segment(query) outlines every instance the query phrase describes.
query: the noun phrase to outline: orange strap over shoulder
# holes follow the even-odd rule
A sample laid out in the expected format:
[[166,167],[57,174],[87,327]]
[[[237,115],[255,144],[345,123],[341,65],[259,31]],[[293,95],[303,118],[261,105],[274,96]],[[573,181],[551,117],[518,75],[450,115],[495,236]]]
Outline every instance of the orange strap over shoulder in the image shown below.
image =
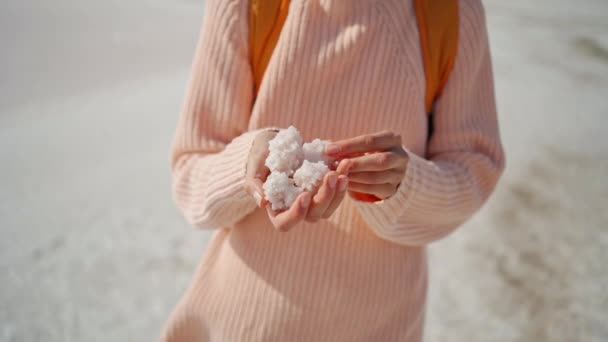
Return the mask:
[[250,0],[250,40],[251,62],[255,84],[255,93],[256,95],[260,85],[265,71],[279,36],[282,26],[287,16],[290,0]]
[[457,52],[458,42],[458,4],[457,0],[414,0],[420,39],[423,62],[424,62],[426,82],[425,99],[425,108],[427,113],[431,113],[435,99],[440,95],[443,88],[448,79],[453,67]]
[[[426,82],[425,97],[425,108],[427,113],[431,113],[434,100],[440,95],[452,69],[457,52],[458,40],[458,0],[414,0],[414,4],[419,32],[423,62],[424,62]],[[251,62],[255,83],[255,89],[256,95],[271,56],[280,34],[281,29],[288,13],[290,0],[250,0],[250,40]]]

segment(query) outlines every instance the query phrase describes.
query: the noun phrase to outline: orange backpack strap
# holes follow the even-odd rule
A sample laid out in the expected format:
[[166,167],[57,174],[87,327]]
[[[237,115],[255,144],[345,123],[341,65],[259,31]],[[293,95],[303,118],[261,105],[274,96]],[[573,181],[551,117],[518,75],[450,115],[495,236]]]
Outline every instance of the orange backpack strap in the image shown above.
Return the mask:
[[255,84],[254,92],[256,95],[260,85],[265,71],[279,36],[282,27],[287,15],[290,0],[250,0],[250,40],[251,62]]
[[434,101],[440,94],[450,74],[453,67],[457,52],[458,42],[458,0],[414,0],[422,53],[425,71],[426,80],[425,101],[425,108],[427,113],[432,113]]

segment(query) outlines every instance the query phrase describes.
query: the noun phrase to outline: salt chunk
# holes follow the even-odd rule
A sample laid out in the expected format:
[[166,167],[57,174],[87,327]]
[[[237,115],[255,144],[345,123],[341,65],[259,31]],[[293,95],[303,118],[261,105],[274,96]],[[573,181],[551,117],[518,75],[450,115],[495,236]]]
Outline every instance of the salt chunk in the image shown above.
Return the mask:
[[304,158],[304,153],[302,145],[303,140],[299,131],[295,127],[291,126],[286,129],[280,130],[274,138],[269,143],[269,154],[264,164],[269,168],[271,172],[282,172],[287,174],[288,176],[293,174],[296,169],[300,166]]
[[293,177],[295,184],[305,190],[312,191],[318,186],[324,175],[330,171],[327,165],[323,161],[311,162],[305,159],[302,166],[298,168]]
[[324,153],[325,148],[329,141],[319,139],[315,139],[308,143],[304,143],[303,145],[304,159],[313,162],[323,161],[324,163],[328,164],[333,160]]
[[281,210],[289,208],[293,203],[299,194],[303,192],[302,188],[298,187],[294,184],[294,180],[289,177],[285,172],[272,172],[267,178],[263,186],[265,198],[269,201],[273,210]]

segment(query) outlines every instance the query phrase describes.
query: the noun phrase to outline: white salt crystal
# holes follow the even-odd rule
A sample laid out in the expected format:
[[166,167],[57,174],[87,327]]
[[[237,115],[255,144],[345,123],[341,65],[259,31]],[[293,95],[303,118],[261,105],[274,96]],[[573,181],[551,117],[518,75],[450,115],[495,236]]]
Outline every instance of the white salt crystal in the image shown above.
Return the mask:
[[302,166],[297,170],[293,176],[296,185],[300,187],[305,190],[312,191],[319,185],[325,174],[330,171],[327,165],[323,161],[311,162],[305,159]]
[[318,139],[314,139],[314,140],[308,143],[304,143],[303,148],[304,155],[304,159],[313,162],[323,161],[324,163],[329,164],[331,161],[333,159],[324,154],[325,146],[327,145],[328,141]]
[[264,164],[269,168],[271,172],[285,172],[289,177],[300,166],[304,158],[304,154],[302,146],[303,140],[298,130],[295,127],[291,126],[289,128],[280,130],[274,138],[269,143],[269,154]]
[[293,203],[299,194],[303,192],[302,188],[295,186],[294,182],[285,172],[272,172],[267,178],[263,186],[265,198],[270,202],[273,210],[280,210],[289,208]]
[[316,191],[326,173],[330,171],[328,165],[333,159],[325,155],[324,151],[328,141],[317,139],[305,144],[299,131],[295,127],[291,126],[286,129],[281,129],[269,143],[269,154],[264,164],[272,171],[263,186],[265,198],[269,201],[274,210],[288,209],[293,203],[299,194],[306,190],[312,192]]

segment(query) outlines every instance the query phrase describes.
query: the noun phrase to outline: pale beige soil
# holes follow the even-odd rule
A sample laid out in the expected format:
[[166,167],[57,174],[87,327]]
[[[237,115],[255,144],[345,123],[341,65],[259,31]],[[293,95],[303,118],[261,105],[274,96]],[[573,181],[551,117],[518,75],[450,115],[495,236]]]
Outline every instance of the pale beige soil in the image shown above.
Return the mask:
[[[184,0],[79,1],[75,0],[39,1],[4,0],[0,6],[0,180],[0,341],[153,341],[192,274],[209,236],[188,227],[173,207],[169,191],[168,149],[187,78],[203,6],[202,1]],[[561,0],[485,1],[492,45],[502,132],[508,160],[508,169],[489,205],[452,236],[431,246],[431,286],[426,332],[428,341],[608,341],[608,171],[608,1],[597,0],[581,2]]]

